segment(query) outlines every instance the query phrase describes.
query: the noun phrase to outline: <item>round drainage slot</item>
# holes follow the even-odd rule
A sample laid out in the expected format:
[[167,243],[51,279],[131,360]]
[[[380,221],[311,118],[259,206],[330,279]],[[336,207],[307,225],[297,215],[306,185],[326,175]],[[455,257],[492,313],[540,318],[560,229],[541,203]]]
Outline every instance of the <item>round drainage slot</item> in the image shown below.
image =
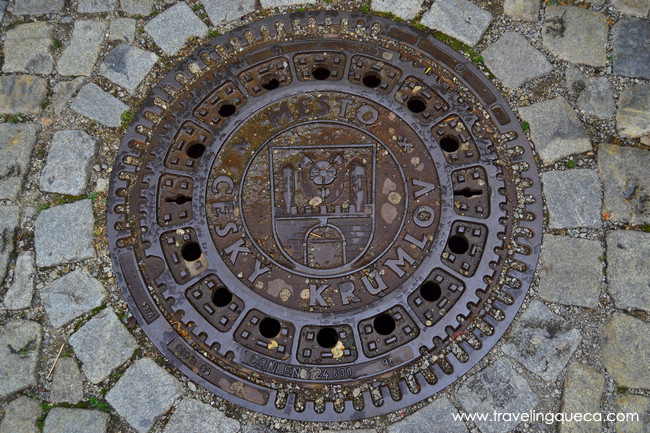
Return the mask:
[[144,332],[170,362],[202,387],[236,404],[265,414],[298,420],[329,422],[376,416],[399,410],[435,395],[475,365],[501,337],[516,314],[531,283],[539,249],[542,221],[540,184],[530,146],[516,118],[494,86],[462,56],[431,36],[381,17],[329,12],[286,15],[263,19],[208,41],[168,73],[150,93],[124,137],[112,172],[107,219],[113,265],[124,296]]

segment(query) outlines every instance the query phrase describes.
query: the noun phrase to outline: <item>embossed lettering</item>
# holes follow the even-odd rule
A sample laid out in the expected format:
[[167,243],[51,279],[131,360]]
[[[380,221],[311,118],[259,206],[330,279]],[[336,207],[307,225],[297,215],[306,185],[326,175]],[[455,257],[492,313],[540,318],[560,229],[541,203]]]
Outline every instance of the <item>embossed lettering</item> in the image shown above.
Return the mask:
[[342,304],[347,306],[351,302],[357,303],[361,301],[354,293],[355,287],[354,283],[350,281],[346,281],[338,284],[338,288],[341,296]]
[[220,226],[220,225],[216,227],[215,231],[218,236],[223,237],[227,236],[230,233],[237,233],[238,231],[237,225],[233,222],[228,222],[224,227]]
[[282,126],[291,122],[294,118],[288,106],[287,102],[282,102],[277,110],[268,110],[266,113],[269,119],[272,123],[273,130]]
[[218,203],[213,203],[212,207],[213,211],[214,212],[216,217],[220,217],[220,214],[228,215],[232,215],[233,213],[234,207],[232,202],[216,202]]
[[314,306],[318,305],[323,306],[329,306],[322,297],[323,291],[330,287],[329,284],[323,284],[319,286],[314,284],[310,284],[310,306]]
[[244,246],[244,241],[240,238],[224,250],[230,257],[231,262],[233,265],[236,263],[239,253],[250,253],[250,250]]
[[337,100],[341,105],[341,107],[338,116],[340,118],[345,118],[346,113],[348,105],[353,102],[351,101],[353,100],[342,98],[341,99],[337,99]]
[[378,120],[379,114],[377,110],[373,107],[368,105],[362,105],[358,110],[356,116],[358,120],[366,125],[370,125],[374,123]]
[[256,259],[254,272],[251,275],[248,279],[249,282],[252,283],[261,275],[271,270],[267,267],[262,267],[262,263],[257,259]]
[[407,233],[404,239],[408,242],[414,245],[419,248],[419,249],[424,250],[426,245],[428,241],[427,235],[423,235],[423,236],[421,240],[415,239],[412,235],[408,234]]
[[412,183],[414,186],[418,186],[422,187],[422,188],[416,191],[414,191],[414,196],[416,199],[423,195],[428,193],[434,190],[435,189],[435,185],[431,183],[423,181],[416,179],[412,179]]
[[413,220],[416,225],[423,228],[428,227],[433,223],[434,219],[434,210],[429,206],[424,205],[418,207],[413,214]]
[[381,277],[378,273],[374,273],[374,275],[371,274],[374,278],[376,285],[376,287],[372,284],[367,276],[362,277],[362,281],[366,290],[373,295],[378,295],[379,293],[387,288],[387,286]]
[[390,259],[386,260],[384,264],[387,266],[401,278],[404,274],[404,270],[400,268],[407,264],[411,265],[416,261],[409,255],[404,251],[402,247],[398,247],[397,250],[398,259]]
[[223,176],[219,176],[214,180],[213,187],[213,193],[217,194],[222,193],[219,189],[219,185],[224,182],[228,187],[225,192],[227,194],[232,194],[234,187],[234,183],[232,179],[228,176],[222,175]]

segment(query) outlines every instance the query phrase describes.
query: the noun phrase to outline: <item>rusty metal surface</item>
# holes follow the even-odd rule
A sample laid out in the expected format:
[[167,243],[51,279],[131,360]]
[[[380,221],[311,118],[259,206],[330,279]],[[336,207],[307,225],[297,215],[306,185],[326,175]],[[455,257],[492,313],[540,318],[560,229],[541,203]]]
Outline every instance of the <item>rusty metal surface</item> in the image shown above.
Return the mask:
[[107,223],[113,264],[127,302],[148,337],[175,366],[205,388],[234,403],[270,415],[305,421],[333,421],[366,418],[405,408],[439,392],[477,363],[506,331],[529,289],[539,252],[542,209],[539,181],[531,149],[513,113],[493,85],[464,58],[432,37],[386,19],[351,13],[322,12],[279,16],[262,20],[210,41],[178,65],[154,89],[124,137],[112,175]]

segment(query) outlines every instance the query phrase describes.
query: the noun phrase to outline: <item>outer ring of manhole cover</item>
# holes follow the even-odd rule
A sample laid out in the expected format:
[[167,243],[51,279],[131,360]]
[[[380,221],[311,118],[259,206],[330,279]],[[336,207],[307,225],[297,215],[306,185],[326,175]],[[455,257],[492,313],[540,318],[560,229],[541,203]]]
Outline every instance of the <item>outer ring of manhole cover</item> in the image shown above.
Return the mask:
[[270,415],[305,421],[339,421],[375,416],[410,406],[437,393],[475,365],[505,332],[524,299],[536,266],[541,238],[541,191],[532,151],[512,111],[493,85],[463,57],[432,37],[386,19],[352,13],[322,12],[279,16],[258,21],[210,41],[180,63],[152,90],[123,139],[112,175],[107,223],[113,264],[128,305],[149,338],[178,369],[210,391],[241,406]]

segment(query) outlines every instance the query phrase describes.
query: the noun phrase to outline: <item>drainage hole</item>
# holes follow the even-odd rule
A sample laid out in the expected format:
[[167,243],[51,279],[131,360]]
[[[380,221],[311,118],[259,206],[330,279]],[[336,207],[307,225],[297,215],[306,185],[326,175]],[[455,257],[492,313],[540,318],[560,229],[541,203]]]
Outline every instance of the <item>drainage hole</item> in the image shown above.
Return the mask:
[[464,189],[454,191],[454,195],[458,196],[462,196],[468,198],[469,198],[482,195],[482,190],[475,190],[468,188],[462,188]]
[[388,335],[392,333],[395,329],[395,321],[391,315],[385,313],[377,316],[373,321],[373,326],[376,332],[382,335]]
[[276,319],[268,317],[265,317],[258,325],[260,333],[263,337],[268,338],[274,338],[279,334],[281,330],[281,326],[280,322]]
[[269,78],[271,79],[264,79],[261,84],[262,87],[267,90],[273,90],[279,87],[280,86],[280,82],[274,77]]
[[189,145],[186,151],[186,153],[189,157],[193,159],[197,159],[201,157],[204,153],[206,149],[206,147],[204,144],[196,142]]
[[218,112],[221,117],[229,117],[233,115],[235,113],[236,109],[235,105],[228,103],[226,103],[219,108],[219,112]]
[[183,245],[181,252],[182,257],[187,261],[195,261],[199,259],[202,253],[200,246],[197,242],[189,242]]
[[220,307],[224,307],[230,304],[232,300],[233,295],[227,288],[222,286],[218,286],[214,291],[212,295],[212,300],[215,306]]
[[453,253],[458,254],[463,254],[467,252],[469,248],[469,244],[466,238],[460,235],[454,235],[449,238],[448,243],[449,248]]
[[436,283],[432,281],[426,281],[420,288],[420,294],[423,299],[430,302],[434,302],[438,300],[441,296],[442,292],[441,287]]
[[364,75],[362,81],[364,85],[370,88],[375,88],[381,85],[382,81],[380,76],[378,73],[374,72],[368,72],[368,73]]
[[312,71],[312,75],[314,79],[319,80],[325,80],[331,75],[331,71],[327,68],[323,67],[317,67]]
[[330,327],[326,327],[319,330],[316,338],[319,345],[324,348],[331,348],[335,346],[338,341],[338,334],[335,329]]
[[440,141],[440,146],[444,152],[454,152],[458,150],[460,146],[460,144],[458,138],[454,136],[443,136]]
[[192,201],[192,197],[180,195],[174,198],[167,198],[166,201],[175,203],[179,205],[181,205]]
[[407,102],[407,107],[411,112],[415,113],[419,113],[423,112],[426,108],[426,104],[424,100],[422,98],[418,97],[411,97]]

